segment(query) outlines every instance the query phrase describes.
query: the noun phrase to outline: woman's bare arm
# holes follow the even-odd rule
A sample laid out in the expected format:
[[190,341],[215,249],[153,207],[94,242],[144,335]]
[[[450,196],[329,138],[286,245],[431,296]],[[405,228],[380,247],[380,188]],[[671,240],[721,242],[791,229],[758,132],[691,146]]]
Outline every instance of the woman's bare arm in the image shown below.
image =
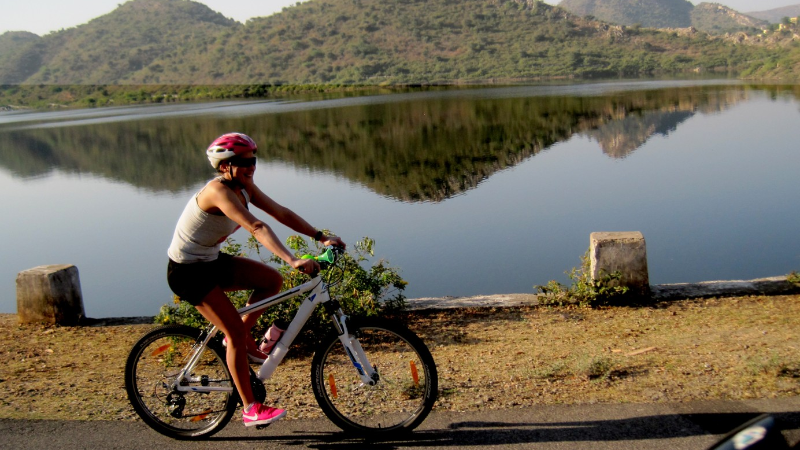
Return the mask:
[[313,264],[308,264],[309,260],[302,260],[297,258],[284,246],[271,228],[252,214],[241,202],[233,191],[219,182],[212,182],[198,197],[198,205],[203,209],[209,212],[219,211],[251,233],[264,247],[294,268],[311,273],[314,269]]

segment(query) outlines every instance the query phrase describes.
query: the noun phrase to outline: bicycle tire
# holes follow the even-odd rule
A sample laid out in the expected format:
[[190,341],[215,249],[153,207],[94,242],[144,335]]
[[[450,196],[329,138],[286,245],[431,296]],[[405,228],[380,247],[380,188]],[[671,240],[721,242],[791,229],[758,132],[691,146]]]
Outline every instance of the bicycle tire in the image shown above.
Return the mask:
[[372,386],[363,384],[357,371],[337,337],[332,335],[325,339],[315,353],[311,367],[312,386],[317,402],[326,416],[345,432],[364,434],[389,434],[413,430],[423,422],[434,406],[438,392],[438,375],[433,357],[423,341],[404,325],[395,321],[378,318],[351,319],[348,324],[349,335],[356,336],[370,362],[380,375],[378,382]]
[[156,328],[145,334],[133,347],[127,359],[125,370],[125,387],[131,405],[142,420],[157,432],[175,439],[199,439],[209,437],[223,428],[230,420],[238,404],[238,395],[225,361],[225,355],[221,348],[210,346],[206,349],[192,376],[203,381],[193,384],[232,387],[232,392],[179,392],[167,386],[184,366],[201,333],[200,329],[179,325],[168,325]]

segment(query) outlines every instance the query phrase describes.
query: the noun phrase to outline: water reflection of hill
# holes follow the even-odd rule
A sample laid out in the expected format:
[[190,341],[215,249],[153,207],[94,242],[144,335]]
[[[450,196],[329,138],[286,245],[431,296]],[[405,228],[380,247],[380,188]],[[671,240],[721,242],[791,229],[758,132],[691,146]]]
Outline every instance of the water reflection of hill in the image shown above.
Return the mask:
[[676,112],[661,112],[645,113],[640,116],[630,116],[602,125],[596,129],[586,132],[587,135],[597,141],[606,155],[616,158],[623,158],[644,144],[648,139],[657,134],[666,135],[675,130],[679,124],[692,117],[695,113],[691,111],[680,111]]
[[382,195],[405,201],[440,201],[475,187],[494,173],[522,162],[553,144],[581,133],[592,136],[611,157],[628,155],[655,134],[666,134],[699,111],[720,111],[745,98],[748,92],[742,87],[711,88],[697,87],[586,97],[571,96],[486,99],[448,97],[239,117],[212,117],[148,120],[0,132],[0,164],[19,177],[40,176],[54,169],[75,173],[92,173],[148,189],[176,191],[209,177],[210,173],[202,151],[215,136],[225,131],[238,130],[251,134],[261,146],[260,157],[311,169],[335,173],[365,186]]
[[615,158],[623,158],[646,143],[652,136],[659,135],[666,136],[677,129],[679,125],[694,116],[697,112],[708,113],[713,113],[722,111],[741,101],[746,99],[746,92],[741,90],[730,90],[721,95],[712,96],[701,102],[681,102],[677,104],[667,104],[656,110],[648,111],[632,111],[624,110],[619,113],[618,117],[585,132],[586,135],[598,142],[605,154]]

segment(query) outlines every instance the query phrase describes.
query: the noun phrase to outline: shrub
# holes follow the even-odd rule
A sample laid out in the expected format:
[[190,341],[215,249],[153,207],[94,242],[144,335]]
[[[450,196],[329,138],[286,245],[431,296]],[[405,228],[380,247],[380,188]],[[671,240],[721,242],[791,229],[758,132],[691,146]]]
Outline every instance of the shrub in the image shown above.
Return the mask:
[[578,373],[591,380],[604,379],[608,379],[614,369],[616,364],[611,358],[603,356],[593,357],[581,360],[578,364]]
[[[399,311],[405,308],[406,304],[403,292],[407,283],[399,274],[398,269],[392,267],[384,260],[377,261],[367,269],[363,265],[374,252],[375,241],[366,237],[347,248],[347,252],[340,257],[345,259],[336,265],[344,270],[331,268],[330,275],[339,281],[329,288],[331,297],[339,300],[344,311],[351,315],[370,316],[386,314]],[[261,254],[261,245],[251,236],[244,246],[228,238],[222,252],[237,256],[247,256],[246,249],[255,253],[262,261],[275,267],[283,277],[282,290],[290,289],[307,281],[309,276],[293,269],[274,255],[264,258]],[[208,323],[193,306],[175,297],[172,305],[163,305],[155,320],[161,324],[178,323],[196,327],[205,327]],[[305,296],[299,296],[265,310],[253,330],[255,336],[259,336],[275,321],[290,322]],[[322,336],[329,328],[324,310],[319,307],[306,324],[303,339],[312,339],[316,335]],[[300,236],[290,236],[285,243],[299,257],[305,254],[319,253],[322,249],[316,242],[313,248]],[[235,291],[227,294],[236,308],[245,306],[251,291]]]
[[590,267],[589,250],[581,258],[581,268],[572,268],[567,274],[573,284],[568,287],[554,280],[549,281],[547,285],[537,285],[533,287],[541,294],[539,302],[545,305],[560,305],[574,304],[591,307],[607,304],[613,298],[627,293],[629,288],[618,284],[622,276],[621,272],[617,271],[610,274],[605,274],[597,279],[592,279]]

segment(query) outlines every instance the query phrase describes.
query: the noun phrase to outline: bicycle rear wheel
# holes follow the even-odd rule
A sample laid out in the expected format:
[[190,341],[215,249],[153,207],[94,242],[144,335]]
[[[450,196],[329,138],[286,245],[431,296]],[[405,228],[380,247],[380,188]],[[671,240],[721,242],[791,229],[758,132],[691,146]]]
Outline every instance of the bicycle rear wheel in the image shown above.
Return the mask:
[[369,361],[379,375],[377,382],[371,386],[363,383],[357,371],[336,335],[326,339],[315,354],[312,363],[312,386],[318,403],[328,418],[345,431],[367,434],[400,432],[414,429],[427,417],[436,400],[438,388],[438,377],[434,360],[424,343],[410,330],[398,322],[376,318],[367,318],[348,322],[349,333],[357,338]]
[[208,437],[220,430],[230,421],[239,400],[230,373],[225,363],[225,356],[221,349],[209,347],[205,349],[193,372],[186,377],[183,386],[206,386],[230,388],[230,391],[198,392],[179,392],[172,385],[192,354],[202,330],[185,326],[171,325],[157,328],[147,333],[135,344],[130,353],[125,367],[125,384],[128,397],[134,409],[144,422],[160,433],[176,439],[194,439]]

